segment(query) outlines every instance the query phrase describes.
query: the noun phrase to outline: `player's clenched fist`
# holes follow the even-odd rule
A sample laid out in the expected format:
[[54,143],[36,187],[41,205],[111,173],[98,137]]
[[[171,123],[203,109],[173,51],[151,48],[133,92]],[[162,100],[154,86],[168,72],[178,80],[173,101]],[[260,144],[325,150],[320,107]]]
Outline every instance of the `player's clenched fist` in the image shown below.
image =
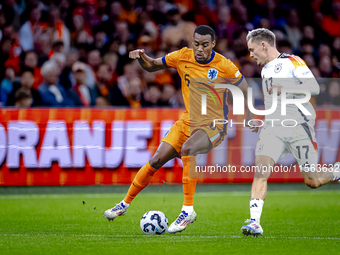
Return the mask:
[[140,58],[140,54],[141,56],[144,52],[144,49],[136,49],[138,50],[131,51],[129,54],[129,58],[134,59]]

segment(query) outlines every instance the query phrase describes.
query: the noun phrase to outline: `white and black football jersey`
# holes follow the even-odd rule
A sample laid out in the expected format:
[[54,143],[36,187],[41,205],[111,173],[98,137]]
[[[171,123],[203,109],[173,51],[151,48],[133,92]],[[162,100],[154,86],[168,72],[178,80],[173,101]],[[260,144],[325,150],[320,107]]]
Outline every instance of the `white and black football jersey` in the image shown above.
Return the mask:
[[[264,66],[261,73],[265,107],[266,110],[271,108],[273,101],[273,95],[270,95],[268,92],[273,85],[276,85],[288,88],[302,88],[303,83],[305,88],[307,82],[308,88],[312,93],[310,94],[318,94],[319,87],[311,71],[303,60],[298,56],[281,53],[279,57],[271,61]],[[272,114],[265,116],[265,120],[274,119],[281,120],[279,121],[275,121],[273,125],[281,125],[282,120],[292,119],[296,121],[285,121],[285,125],[293,125],[308,122],[312,125],[314,125],[316,115],[313,107],[310,102],[304,103],[302,104],[308,111],[312,115],[306,115],[294,104],[287,104],[286,109],[286,115],[282,115],[281,108],[281,96],[279,94],[277,108]],[[306,94],[300,94],[296,93],[287,93],[287,99],[304,98]]]

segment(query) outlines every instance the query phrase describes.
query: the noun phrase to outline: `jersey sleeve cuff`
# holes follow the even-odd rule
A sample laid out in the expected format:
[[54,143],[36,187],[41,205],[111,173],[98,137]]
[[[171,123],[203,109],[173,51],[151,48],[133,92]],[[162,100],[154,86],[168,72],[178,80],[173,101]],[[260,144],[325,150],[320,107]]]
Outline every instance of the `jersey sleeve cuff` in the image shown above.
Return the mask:
[[164,66],[168,68],[168,66],[165,59],[165,55],[162,59],[162,62]]
[[242,82],[244,77],[243,76],[233,85],[237,86]]

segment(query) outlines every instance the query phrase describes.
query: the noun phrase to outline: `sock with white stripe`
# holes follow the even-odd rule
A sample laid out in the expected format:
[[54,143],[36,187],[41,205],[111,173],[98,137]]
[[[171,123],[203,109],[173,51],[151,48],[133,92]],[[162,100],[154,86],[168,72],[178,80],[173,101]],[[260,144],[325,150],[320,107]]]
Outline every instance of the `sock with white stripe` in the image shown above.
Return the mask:
[[260,223],[260,219],[262,211],[262,209],[264,202],[263,200],[255,198],[254,198],[250,200],[250,211],[251,219],[256,221],[256,222]]

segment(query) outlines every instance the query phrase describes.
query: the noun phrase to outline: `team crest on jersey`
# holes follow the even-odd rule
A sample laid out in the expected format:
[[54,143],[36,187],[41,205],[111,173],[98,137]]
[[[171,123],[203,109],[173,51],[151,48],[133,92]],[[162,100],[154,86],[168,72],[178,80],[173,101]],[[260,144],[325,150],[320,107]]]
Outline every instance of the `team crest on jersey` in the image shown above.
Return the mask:
[[274,71],[275,73],[279,73],[282,69],[282,63],[278,63],[280,64],[275,65]]
[[260,143],[262,144],[259,144],[258,148],[257,146],[257,151],[260,152],[263,150],[264,144]]
[[212,68],[208,70],[208,72],[207,77],[212,81],[216,79],[217,79],[218,75],[218,70],[214,69],[216,68]]

